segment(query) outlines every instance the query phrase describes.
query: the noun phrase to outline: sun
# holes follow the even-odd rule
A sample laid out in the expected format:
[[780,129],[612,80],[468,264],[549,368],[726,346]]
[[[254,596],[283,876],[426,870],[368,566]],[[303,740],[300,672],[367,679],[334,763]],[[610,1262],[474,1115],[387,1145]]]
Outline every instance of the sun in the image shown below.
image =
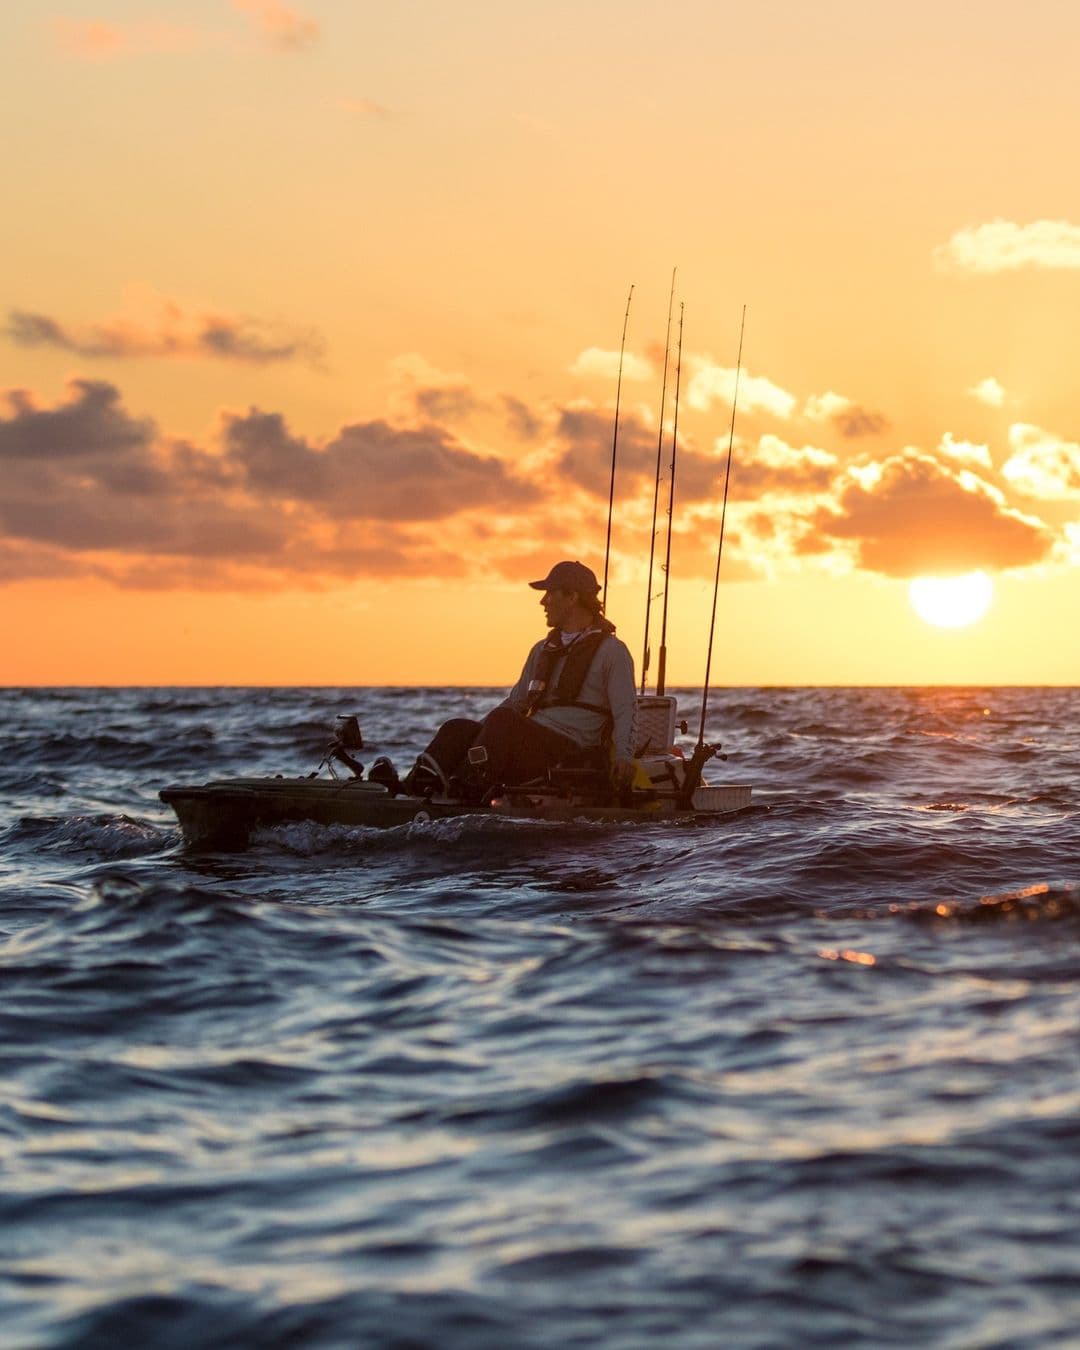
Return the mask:
[[928,623],[945,628],[964,627],[977,621],[987,612],[993,597],[993,586],[989,577],[981,570],[963,575],[947,577],[921,577],[913,579],[909,586],[910,603],[918,616]]

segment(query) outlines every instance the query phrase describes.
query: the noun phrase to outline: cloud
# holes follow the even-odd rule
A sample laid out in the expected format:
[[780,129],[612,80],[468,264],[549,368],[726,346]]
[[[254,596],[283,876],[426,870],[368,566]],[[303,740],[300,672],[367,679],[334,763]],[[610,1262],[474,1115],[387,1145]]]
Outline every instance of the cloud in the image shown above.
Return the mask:
[[481,406],[481,401],[466,383],[456,387],[430,387],[417,389],[414,394],[414,401],[418,412],[426,419],[435,421],[444,420],[459,420],[468,416]]
[[313,44],[319,36],[319,24],[314,20],[301,15],[288,7],[280,0],[232,0],[234,8],[249,15],[261,36],[273,47],[282,51],[299,51]]
[[[609,494],[614,415],[586,404],[560,409],[555,437],[557,453],[555,472],[592,495],[606,498]],[[617,491],[624,495],[637,493],[655,483],[657,455],[657,430],[632,412],[620,414],[616,467]],[[677,454],[677,497],[691,502],[714,494],[724,461],[718,456],[697,451],[690,440],[681,436]],[[661,474],[666,484],[671,454],[671,433],[665,429],[661,454]]]
[[156,448],[156,429],[150,420],[131,417],[121,406],[119,391],[105,382],[72,381],[66,401],[53,408],[41,408],[20,390],[6,396],[10,417],[0,417],[0,463],[4,464],[0,494],[0,528],[11,538],[54,547],[95,550],[130,549],[201,556],[231,556],[270,552],[280,545],[284,526],[280,520],[223,499],[219,493],[181,494],[164,454]]
[[[583,404],[559,410],[555,437],[558,453],[555,468],[557,474],[596,496],[608,496],[613,433],[613,414]],[[625,489],[629,482],[633,491],[654,480],[657,450],[657,429],[648,427],[634,414],[620,416],[619,439],[617,454],[617,473]]]
[[1002,493],[967,469],[945,464],[929,454],[909,448],[880,462],[849,467],[836,485],[836,501],[818,508],[812,519],[814,531],[838,543],[853,546],[856,563],[864,569],[896,577],[1028,566],[1049,556],[1055,537],[1043,522],[1008,507]]
[[1062,546],[1060,551],[1063,561],[1070,566],[1080,566],[1080,523],[1074,522],[1066,522],[1063,528]]
[[[716,365],[708,355],[689,360],[691,375],[687,391],[689,407],[705,412],[717,401],[730,406],[733,400],[736,380],[736,370]],[[781,419],[790,418],[797,401],[794,396],[764,377],[754,377],[745,368],[739,377],[738,386],[739,406],[746,412],[765,411]]]
[[993,377],[987,377],[966,391],[972,397],[990,407],[999,408],[1004,405],[1006,392],[1002,385]]
[[155,428],[151,420],[131,418],[121,407],[119,391],[109,383],[77,379],[69,383],[67,401],[51,409],[41,408],[27,391],[9,390],[3,398],[11,416],[0,419],[0,461],[78,459],[101,454],[122,455],[145,449],[153,439]]
[[803,415],[814,422],[826,422],[839,414],[847,411],[852,405],[851,400],[844,396],[829,391],[820,395],[813,395],[807,400],[803,410]]
[[813,421],[830,423],[846,438],[852,439],[881,434],[890,428],[890,422],[883,414],[862,408],[843,396],[830,391],[824,394],[811,396],[804,405],[804,416]]
[[531,441],[538,437],[543,427],[543,419],[520,399],[512,395],[502,395],[500,400],[508,424],[513,434],[520,440]]
[[[18,389],[0,397],[0,578],[93,574],[130,586],[319,586],[344,576],[428,576],[472,573],[496,555],[508,566],[541,540],[562,540],[567,557],[595,550],[610,474],[612,411],[583,402],[538,413],[514,398],[480,399],[462,376],[440,371],[413,355],[396,370],[410,390],[404,418],[350,422],[318,439],[294,430],[280,411],[256,408],[224,413],[208,437],[179,441],[127,406],[117,387],[103,380],[75,379],[54,403]],[[1061,542],[1041,520],[1011,508],[1001,489],[985,481],[989,450],[946,435],[935,453],[912,449],[846,464],[834,452],[769,433],[735,447],[728,527],[733,555],[746,567],[796,566],[859,567],[893,576],[1022,566],[1061,555]],[[677,573],[696,576],[705,565],[723,491],[726,438],[700,448],[685,431],[680,442],[673,558]],[[620,508],[617,547],[623,568],[648,548],[658,432],[648,409],[632,409],[621,418],[616,487]],[[1003,478],[1025,491],[1080,496],[1080,447],[1020,424],[1011,430],[1012,468]],[[515,462],[483,451],[429,412],[440,397],[446,409],[477,405],[517,423],[534,445]],[[661,448],[661,505],[665,506],[671,432],[666,427]]]
[[270,574],[302,577],[310,585],[319,574],[437,575],[455,573],[470,565],[470,531],[488,515],[502,520],[543,500],[543,491],[492,456],[477,453],[436,425],[403,429],[381,421],[343,426],[325,445],[292,434],[281,414],[258,411],[223,416],[219,443],[210,448],[164,438],[151,420],[130,414],[113,384],[77,379],[55,406],[43,406],[25,391],[11,391],[0,405],[0,577],[82,573],[108,576],[119,584],[166,584],[165,578],[217,576],[217,584],[269,584]]
[[1002,474],[1016,490],[1029,497],[1047,500],[1062,500],[1080,497],[1080,444],[1066,441],[1034,425],[1016,423],[1009,428],[1008,439],[1013,452],[1001,469]]
[[851,439],[879,435],[888,430],[890,426],[889,420],[882,414],[854,405],[836,415],[831,419],[843,437]]
[[[613,380],[617,379],[619,367],[619,352],[591,347],[581,352],[569,368],[571,374],[582,377],[597,376]],[[623,378],[627,380],[647,380],[653,377],[653,368],[649,361],[630,352],[626,352],[623,361]]]
[[[737,447],[733,458],[732,479],[740,498],[758,497],[770,493],[809,493],[826,491],[835,476],[838,464],[837,456],[809,445],[797,450],[773,434],[762,435],[755,448]],[[717,448],[726,451],[726,445],[718,441]]]
[[982,469],[992,469],[992,461],[989,448],[985,445],[955,439],[950,432],[946,432],[938,448],[938,453],[958,462],[976,466]]
[[84,562],[77,557],[58,549],[0,538],[0,585],[19,581],[49,579],[85,575],[88,570]]
[[392,386],[391,405],[396,415],[406,419],[435,420],[464,418],[484,407],[484,402],[476,393],[467,377],[460,373],[443,371],[415,352],[396,357],[390,364]]
[[177,301],[165,299],[156,318],[150,322],[117,317],[74,330],[51,316],[17,309],[9,311],[6,336],[22,347],[51,347],[91,359],[137,358],[141,357],[221,359],[256,364],[302,359],[316,365],[322,357],[323,345],[317,334],[290,332],[258,319],[212,313],[187,313]]
[[246,416],[226,416],[223,435],[226,463],[236,472],[238,483],[259,498],[316,504],[324,515],[335,518],[417,521],[441,520],[462,512],[524,506],[541,496],[537,487],[513,474],[501,459],[478,454],[458,444],[450,434],[437,426],[399,429],[381,420],[344,426],[326,446],[318,447],[290,434],[281,415],[252,409]]
[[979,273],[992,273],[1028,268],[1055,269],[1080,269],[1080,227],[1064,221],[1038,220],[1025,225],[999,219],[992,222],[959,230],[934,252],[935,262],[944,270]]
[[767,498],[765,505],[740,514],[736,542],[748,568],[756,575],[776,576],[781,570],[808,558],[832,570],[850,570],[850,563],[839,557],[835,542],[822,535],[814,526],[810,517],[774,498]]

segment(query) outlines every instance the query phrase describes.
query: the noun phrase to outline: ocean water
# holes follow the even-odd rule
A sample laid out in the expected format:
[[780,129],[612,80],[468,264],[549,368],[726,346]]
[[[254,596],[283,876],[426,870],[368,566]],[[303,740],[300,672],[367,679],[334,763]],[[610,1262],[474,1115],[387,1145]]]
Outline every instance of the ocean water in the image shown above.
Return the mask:
[[[489,708],[497,691],[429,689],[0,690],[0,1342],[6,1347],[244,1346],[545,1347],[1059,1346],[1080,1344],[1080,703],[1077,689],[718,689],[710,700],[710,730],[731,756],[710,775],[754,784],[755,806],[716,825],[571,826],[466,818],[381,832],[292,826],[263,834],[245,854],[188,856],[158,788],[227,775],[313,771],[337,714],[358,712],[370,749],[405,765],[444,716]],[[700,695],[678,691],[692,720]]]

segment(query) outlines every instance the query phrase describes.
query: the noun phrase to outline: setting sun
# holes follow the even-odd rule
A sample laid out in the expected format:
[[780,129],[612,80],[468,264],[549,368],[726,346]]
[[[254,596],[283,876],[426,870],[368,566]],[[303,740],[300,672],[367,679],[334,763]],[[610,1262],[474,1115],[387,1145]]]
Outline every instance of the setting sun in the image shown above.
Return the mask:
[[925,621],[939,627],[954,628],[967,626],[982,618],[987,611],[993,598],[993,584],[983,571],[976,571],[965,575],[950,577],[922,577],[913,579],[909,587],[909,598],[915,612]]

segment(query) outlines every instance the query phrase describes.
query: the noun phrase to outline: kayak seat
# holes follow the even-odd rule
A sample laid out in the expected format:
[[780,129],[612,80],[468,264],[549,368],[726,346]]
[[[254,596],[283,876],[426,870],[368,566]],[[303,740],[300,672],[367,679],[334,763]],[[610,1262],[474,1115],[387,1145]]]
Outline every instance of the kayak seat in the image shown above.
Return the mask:
[[612,785],[610,749],[607,745],[585,749],[568,755],[550,767],[545,774],[529,782],[513,785],[522,788],[536,788],[541,787],[567,792],[607,795],[611,793]]

